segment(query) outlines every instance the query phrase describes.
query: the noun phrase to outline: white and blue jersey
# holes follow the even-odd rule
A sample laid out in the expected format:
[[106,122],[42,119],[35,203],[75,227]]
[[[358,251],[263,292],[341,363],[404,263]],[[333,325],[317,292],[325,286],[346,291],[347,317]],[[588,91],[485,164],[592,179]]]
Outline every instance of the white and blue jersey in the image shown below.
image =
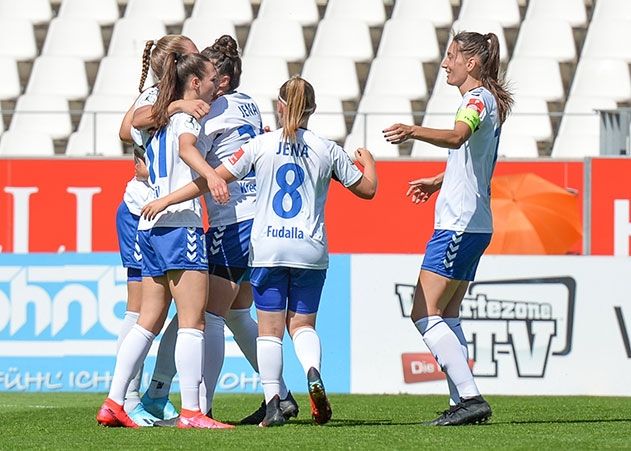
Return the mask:
[[319,270],[328,268],[328,249],[324,218],[324,209],[331,178],[335,175],[344,186],[348,187],[359,181],[362,175],[343,149],[332,141],[320,137],[308,130],[298,129],[295,143],[286,142],[281,129],[253,138],[223,164],[238,179],[245,177],[254,169],[257,187],[256,212],[252,229],[249,264],[253,267],[272,267],[279,266]]
[[[202,226],[201,206],[198,198],[170,206],[150,221],[142,217],[138,225],[140,246],[143,256],[142,275],[155,277],[163,275],[170,270],[207,270],[206,246]],[[179,156],[179,137],[188,133],[196,138],[201,127],[194,117],[184,113],[178,113],[170,117],[169,123],[156,132],[146,146],[145,159],[149,173],[149,183],[151,187],[151,200],[164,197],[193,181],[197,177],[190,168]]]

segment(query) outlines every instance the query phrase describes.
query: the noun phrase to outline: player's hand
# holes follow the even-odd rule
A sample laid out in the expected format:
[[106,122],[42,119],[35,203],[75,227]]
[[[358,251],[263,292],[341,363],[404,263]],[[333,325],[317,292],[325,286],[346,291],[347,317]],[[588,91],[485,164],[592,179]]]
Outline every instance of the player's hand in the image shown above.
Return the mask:
[[422,178],[408,182],[408,188],[406,196],[411,196],[411,199],[414,204],[424,203],[428,201],[432,194],[440,189],[440,185],[433,176],[430,178]]
[[374,164],[374,158],[370,151],[368,149],[362,148],[358,148],[355,152],[354,154],[355,160],[363,166],[365,166],[369,164]]
[[411,137],[412,133],[412,126],[397,123],[383,130],[384,138],[389,142],[393,144],[399,144],[405,141]]
[[151,220],[155,219],[157,215],[163,211],[168,207],[168,204],[163,197],[150,202],[143,207],[141,211],[141,215],[147,220]]
[[211,195],[215,201],[219,204],[226,204],[230,198],[230,193],[226,181],[214,172],[206,177],[206,181]]
[[178,108],[179,110],[192,116],[199,120],[205,116],[210,110],[210,105],[204,101],[200,99],[195,99],[191,100],[180,100],[178,103]]

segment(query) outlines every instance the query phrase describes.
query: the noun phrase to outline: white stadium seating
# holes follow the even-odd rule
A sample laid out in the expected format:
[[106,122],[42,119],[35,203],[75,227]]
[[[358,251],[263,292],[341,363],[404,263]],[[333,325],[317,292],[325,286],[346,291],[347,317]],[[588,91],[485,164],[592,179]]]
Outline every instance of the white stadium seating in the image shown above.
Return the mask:
[[19,61],[34,59],[37,55],[37,50],[34,32],[32,23],[26,19],[16,18],[10,18],[0,17],[0,57],[9,57]]
[[316,25],[319,19],[317,5],[315,0],[263,0],[259,9],[258,18],[292,21],[298,22],[303,26],[312,26]]
[[397,0],[392,11],[392,19],[430,20],[435,27],[449,27],[453,21],[453,14],[450,0],[427,0],[420,2],[417,0]]
[[196,45],[200,51],[214,43],[216,39],[223,35],[229,35],[236,38],[236,30],[234,24],[229,20],[224,18],[212,19],[205,19],[189,18],[183,23],[182,34],[190,38]]
[[439,46],[434,26],[428,19],[411,19],[404,18],[400,19],[390,19],[385,23],[383,33],[377,54],[377,56],[415,58],[422,62],[438,62],[441,57]]
[[9,57],[0,56],[0,100],[9,100],[18,97],[21,91],[17,62],[13,59]]
[[117,0],[62,0],[58,15],[59,18],[79,20],[94,20],[101,25],[112,25],[119,17],[119,12]]
[[67,100],[63,97],[44,94],[25,94],[18,98],[9,130],[19,132],[27,132],[34,129],[34,124],[39,132],[47,135],[54,139],[60,139],[67,138],[70,134],[72,130],[69,106]]
[[293,21],[271,18],[267,19],[261,18],[253,21],[244,51],[244,55],[248,56],[263,57],[279,57],[289,62],[303,61],[306,57],[306,48],[304,40],[302,27],[298,21]]
[[94,19],[70,19],[56,18],[51,21],[46,39],[43,46],[42,55],[55,56],[63,56],[76,57],[86,61],[98,60],[104,56],[104,46],[99,25]]

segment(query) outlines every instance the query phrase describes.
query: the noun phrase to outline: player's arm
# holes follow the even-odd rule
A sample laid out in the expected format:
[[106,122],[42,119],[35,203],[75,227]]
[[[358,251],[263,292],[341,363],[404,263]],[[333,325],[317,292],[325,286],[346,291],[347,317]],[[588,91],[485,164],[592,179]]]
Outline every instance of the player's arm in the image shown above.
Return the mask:
[[[172,102],[168,107],[167,111],[169,116],[181,112],[189,114],[199,120],[207,114],[210,110],[210,105],[201,99],[186,100],[180,99]],[[142,130],[144,129],[155,128],[155,119],[152,112],[153,105],[144,105],[133,112],[132,126],[137,129]]]
[[444,176],[444,172],[433,177],[416,179],[408,182],[408,188],[406,196],[411,196],[412,202],[416,204],[424,203],[437,191],[442,187]]
[[208,190],[217,203],[224,204],[228,202],[230,196],[226,181],[218,175],[216,171],[209,165],[195,146],[197,137],[190,133],[182,133],[179,137],[179,156],[188,166],[205,179],[208,186]]
[[364,169],[362,177],[356,182],[347,188],[355,195],[363,199],[371,199],[375,196],[377,188],[377,177],[375,160],[372,155],[367,149],[360,148],[355,151],[356,161],[362,165]]
[[[470,127],[468,123],[461,120],[457,116],[455,124],[453,129],[437,129],[413,125],[395,124],[383,131],[385,139],[392,144],[399,144],[409,139],[414,139],[424,141],[439,147],[454,149],[458,148],[469,139],[474,130]],[[472,111],[469,108],[464,110]]]
[[121,123],[119,130],[119,137],[121,141],[129,143],[133,143],[133,139],[131,134],[132,122],[134,110],[134,106],[132,106],[126,113]]

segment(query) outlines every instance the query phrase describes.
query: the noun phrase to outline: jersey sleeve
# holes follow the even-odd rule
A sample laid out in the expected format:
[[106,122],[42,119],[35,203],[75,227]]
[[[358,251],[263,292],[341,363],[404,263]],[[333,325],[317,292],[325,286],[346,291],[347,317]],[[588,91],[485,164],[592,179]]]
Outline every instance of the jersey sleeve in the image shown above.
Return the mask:
[[184,113],[180,113],[173,116],[172,120],[174,121],[173,125],[173,129],[174,133],[177,138],[184,134],[191,134],[197,137],[201,129],[199,122],[193,117]]
[[460,121],[466,123],[470,128],[473,134],[477,129],[486,116],[486,107],[483,99],[480,94],[473,92],[467,92],[463,98],[463,102],[458,110],[456,117],[456,122]]
[[352,161],[348,154],[338,145],[334,145],[332,152],[333,173],[332,175],[334,179],[336,179],[346,187],[352,186],[354,184],[362,177],[362,173]]
[[159,92],[157,87],[150,87],[142,92],[139,96],[134,104],[134,109],[137,109],[146,106],[155,104]]
[[238,179],[241,179],[247,176],[253,168],[254,160],[254,156],[256,143],[252,141],[244,144],[231,156],[223,161],[223,164],[230,173]]

